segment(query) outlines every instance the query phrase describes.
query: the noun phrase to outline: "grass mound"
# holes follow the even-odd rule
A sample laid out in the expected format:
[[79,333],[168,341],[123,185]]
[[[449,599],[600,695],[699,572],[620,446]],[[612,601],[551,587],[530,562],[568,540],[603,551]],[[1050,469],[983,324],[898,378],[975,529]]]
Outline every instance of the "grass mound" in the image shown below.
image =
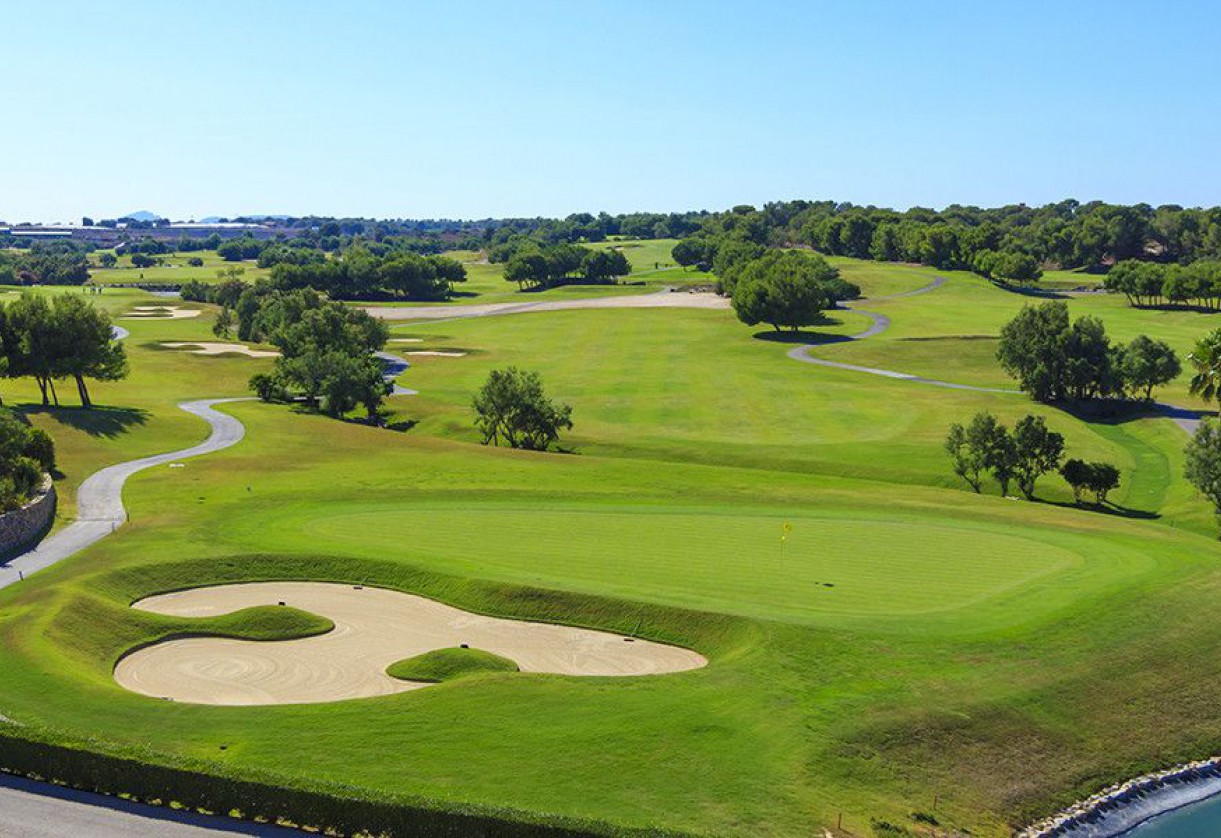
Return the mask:
[[392,664],[386,671],[390,676],[402,680],[437,683],[486,672],[519,672],[517,664],[510,660],[482,650],[458,647],[436,650]]

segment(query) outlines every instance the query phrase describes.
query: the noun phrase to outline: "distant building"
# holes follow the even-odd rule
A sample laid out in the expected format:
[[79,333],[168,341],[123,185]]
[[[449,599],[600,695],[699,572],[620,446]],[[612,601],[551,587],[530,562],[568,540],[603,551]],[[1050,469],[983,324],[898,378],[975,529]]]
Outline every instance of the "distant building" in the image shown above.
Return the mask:
[[174,223],[130,230],[125,224],[114,227],[66,225],[28,225],[0,228],[0,234],[6,233],[18,238],[39,239],[68,239],[87,242],[99,245],[112,246],[125,241],[147,239],[171,242],[184,237],[202,239],[215,235],[223,239],[246,237],[258,239],[269,239],[292,233],[285,228],[261,224],[227,223]]

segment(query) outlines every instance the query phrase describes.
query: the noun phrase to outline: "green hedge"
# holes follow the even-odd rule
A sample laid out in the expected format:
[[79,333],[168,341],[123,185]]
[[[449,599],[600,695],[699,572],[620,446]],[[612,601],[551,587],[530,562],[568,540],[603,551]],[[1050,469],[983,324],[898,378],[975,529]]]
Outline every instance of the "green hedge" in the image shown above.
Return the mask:
[[313,827],[344,835],[501,837],[550,836],[557,838],[614,835],[658,835],[663,833],[618,829],[610,825],[559,817],[537,816],[506,810],[431,807],[425,804],[396,801],[376,801],[342,794],[288,788],[264,781],[221,776],[181,767],[167,766],[47,741],[30,728],[0,730],[0,771],[50,781],[83,790],[113,795],[122,794],[143,802],[175,803],[192,810],[223,814],[238,812],[245,818]]

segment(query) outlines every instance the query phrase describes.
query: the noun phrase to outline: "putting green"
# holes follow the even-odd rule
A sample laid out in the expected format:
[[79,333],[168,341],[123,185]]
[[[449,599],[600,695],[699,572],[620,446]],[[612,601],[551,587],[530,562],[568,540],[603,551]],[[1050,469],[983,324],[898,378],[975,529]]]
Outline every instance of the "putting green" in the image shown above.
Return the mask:
[[[344,549],[355,545],[362,554],[388,556],[432,569],[495,580],[642,597],[654,602],[741,615],[806,622],[830,618],[919,616],[989,603],[986,616],[1017,617],[1000,606],[1018,597],[1024,616],[1063,601],[1054,591],[1086,574],[1105,578],[1146,565],[1142,559],[1090,562],[1086,544],[1057,533],[1057,543],[1040,540],[1037,531],[952,521],[896,520],[857,514],[779,517],[773,511],[754,514],[651,507],[540,509],[524,505],[389,505],[321,514],[315,505],[228,534],[253,545],[271,538],[290,547]],[[783,546],[779,537],[786,520],[793,526]]]

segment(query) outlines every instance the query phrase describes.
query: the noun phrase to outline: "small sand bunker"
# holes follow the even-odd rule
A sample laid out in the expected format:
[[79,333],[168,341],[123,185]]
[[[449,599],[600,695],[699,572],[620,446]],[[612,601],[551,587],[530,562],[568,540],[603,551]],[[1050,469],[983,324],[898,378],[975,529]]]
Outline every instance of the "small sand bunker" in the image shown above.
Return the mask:
[[186,319],[200,316],[203,312],[198,309],[188,309],[177,306],[135,306],[123,319]]
[[458,357],[465,357],[467,353],[463,351],[435,350],[417,350],[404,353],[409,356],[428,356],[453,358]]
[[280,603],[332,619],[336,628],[327,634],[297,640],[266,642],[211,638],[190,638],[165,641],[136,651],[120,659],[113,676],[121,686],[141,694],[184,702],[217,705],[256,705],[325,702],[393,694],[431,685],[394,679],[385,672],[392,663],[439,649],[468,645],[514,661],[523,672],[586,676],[641,676],[685,671],[706,666],[706,658],[689,650],[593,630],[481,616],[417,596],[395,591],[330,583],[278,582],[216,586],[150,597],[133,604],[133,608],[178,617],[212,617],[251,607]]
[[256,350],[244,344],[213,342],[163,342],[161,346],[172,349],[190,349],[191,354],[212,356],[226,354],[239,354],[254,358],[270,358],[279,357],[280,353],[272,350]]

